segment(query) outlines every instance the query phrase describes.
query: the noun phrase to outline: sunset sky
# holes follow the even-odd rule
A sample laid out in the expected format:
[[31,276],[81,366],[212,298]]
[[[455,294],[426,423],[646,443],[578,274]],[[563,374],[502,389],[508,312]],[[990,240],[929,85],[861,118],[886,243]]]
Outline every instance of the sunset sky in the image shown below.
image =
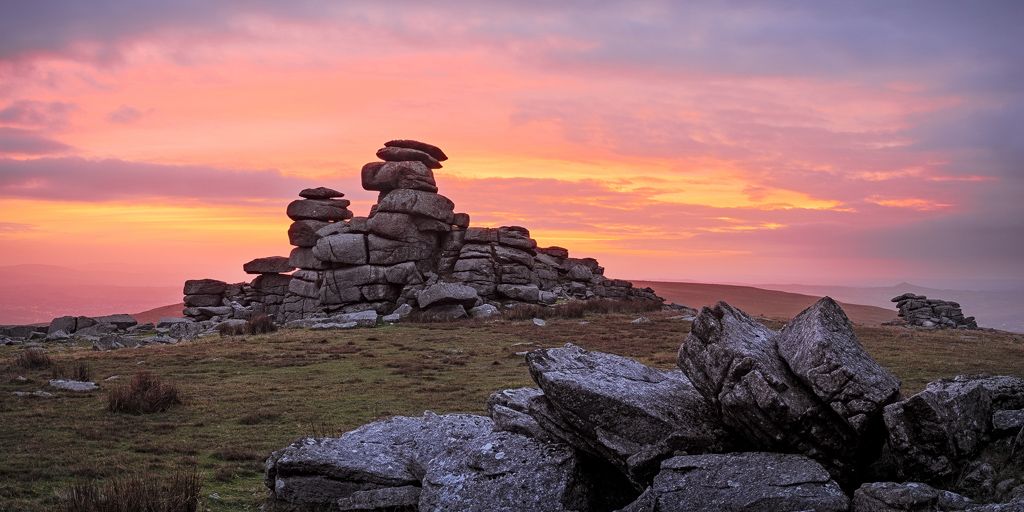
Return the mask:
[[1024,279],[1024,2],[1014,1],[698,2],[460,2],[53,0],[0,4],[0,265],[51,264],[93,271],[132,270],[148,284],[175,284],[192,277],[244,281],[241,265],[256,257],[289,254],[285,208],[301,188],[324,185],[345,192],[356,215],[366,215],[377,194],[360,189],[359,170],[388,139],[405,138],[436,144],[451,157],[435,174],[439,189],[479,226],[522,225],[543,246],[565,246],[573,256],[598,258],[612,278],[684,281],[869,285]]

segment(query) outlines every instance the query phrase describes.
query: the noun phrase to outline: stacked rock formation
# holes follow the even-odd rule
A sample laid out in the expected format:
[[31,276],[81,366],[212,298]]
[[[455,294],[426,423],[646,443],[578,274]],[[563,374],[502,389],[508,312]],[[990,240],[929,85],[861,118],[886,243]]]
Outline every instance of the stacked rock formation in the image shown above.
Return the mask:
[[896,303],[899,310],[898,317],[903,319],[908,324],[921,327],[929,327],[977,330],[978,326],[974,316],[965,317],[958,302],[930,299],[925,296],[911,293],[906,293],[890,300]]
[[433,173],[447,157],[438,147],[412,140],[392,140],[376,153],[381,160],[364,165],[361,172],[363,189],[380,192],[367,217],[354,217],[342,193],[325,187],[301,190],[301,198],[288,205],[287,214],[293,221],[288,231],[289,242],[295,247],[288,257],[259,258],[244,265],[245,272],[261,274],[252,283],[233,285],[203,279],[186,283],[186,315],[197,320],[243,318],[261,311],[282,323],[372,310],[384,316],[406,304],[436,318],[457,318],[522,303],[553,304],[560,300],[599,298],[660,300],[650,288],[635,289],[629,281],[605,279],[603,268],[593,258],[570,258],[568,250],[559,247],[539,248],[527,229],[515,225],[493,228],[471,227],[469,214],[455,212],[454,202],[439,194]]
[[[298,505],[328,506],[336,510],[459,510],[620,511],[636,512],[714,510],[891,512],[913,510],[1024,510],[1024,482],[995,479],[1024,458],[982,457],[989,448],[1024,453],[1024,378],[965,376],[933,382],[925,391],[903,401],[897,380],[866,354],[843,311],[827,296],[777,332],[766,328],[745,313],[721,302],[700,312],[679,351],[677,371],[658,370],[615,355],[587,351],[573,345],[529,352],[525,360],[538,387],[495,392],[486,403],[490,418],[470,415],[395,417],[369,424],[335,439],[301,439],[270,456],[264,480],[276,500]],[[982,505],[938,486],[1011,505]],[[895,474],[876,462],[887,441]],[[963,479],[950,480],[958,468],[966,471]],[[898,476],[902,482],[878,480]]]

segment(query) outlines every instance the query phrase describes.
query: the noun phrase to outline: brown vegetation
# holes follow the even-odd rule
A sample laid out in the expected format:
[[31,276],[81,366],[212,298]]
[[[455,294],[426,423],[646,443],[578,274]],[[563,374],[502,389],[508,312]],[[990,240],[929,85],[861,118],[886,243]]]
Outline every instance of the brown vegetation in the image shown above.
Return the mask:
[[61,512],[125,512],[134,511],[157,512],[194,512],[198,509],[202,480],[198,470],[194,467],[186,470],[177,470],[170,479],[161,474],[147,473],[126,475],[101,484],[94,482],[81,483],[72,487],[62,498],[61,503],[57,510]]
[[117,386],[108,391],[108,408],[111,412],[135,414],[143,414],[166,411],[173,406],[181,403],[176,386],[171,383],[162,382],[161,379],[143,370],[138,370],[128,384]]

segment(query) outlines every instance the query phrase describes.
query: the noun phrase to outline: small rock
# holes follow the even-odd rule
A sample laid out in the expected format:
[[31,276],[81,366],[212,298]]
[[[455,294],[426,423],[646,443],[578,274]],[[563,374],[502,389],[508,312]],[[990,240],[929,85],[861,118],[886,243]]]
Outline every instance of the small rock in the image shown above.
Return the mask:
[[640,317],[630,322],[630,323],[637,324],[648,324],[652,323],[650,319],[646,317]]
[[89,391],[97,388],[96,383],[90,382],[68,380],[52,379],[48,382],[50,386],[71,391]]
[[535,318],[532,320],[535,325],[540,326],[544,326],[546,325],[546,321],[542,319],[538,318]]

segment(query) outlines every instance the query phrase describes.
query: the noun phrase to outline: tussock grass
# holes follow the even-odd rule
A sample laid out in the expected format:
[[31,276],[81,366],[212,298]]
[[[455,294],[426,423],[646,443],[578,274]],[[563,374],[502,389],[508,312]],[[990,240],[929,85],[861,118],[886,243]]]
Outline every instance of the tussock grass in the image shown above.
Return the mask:
[[144,414],[167,411],[173,406],[181,403],[175,384],[162,382],[160,378],[155,376],[144,370],[138,370],[128,384],[117,386],[108,391],[108,410],[115,413]]
[[59,379],[81,381],[91,381],[92,377],[92,371],[91,366],[84,362],[78,362],[68,365],[62,364],[58,362],[52,366],[52,378]]
[[218,333],[222,336],[230,336],[255,335],[272,333],[277,331],[278,327],[274,322],[272,318],[265,314],[260,314],[246,320],[244,324],[223,323],[217,327]]
[[170,479],[162,475],[149,473],[127,475],[101,484],[94,482],[82,483],[74,486],[66,492],[57,511],[62,512],[128,512],[133,511],[156,512],[197,512],[202,485],[202,479],[196,468],[185,470],[177,470]]
[[54,363],[53,358],[43,350],[35,349],[29,349],[20,353],[13,361],[14,366],[27,369],[50,368]]

